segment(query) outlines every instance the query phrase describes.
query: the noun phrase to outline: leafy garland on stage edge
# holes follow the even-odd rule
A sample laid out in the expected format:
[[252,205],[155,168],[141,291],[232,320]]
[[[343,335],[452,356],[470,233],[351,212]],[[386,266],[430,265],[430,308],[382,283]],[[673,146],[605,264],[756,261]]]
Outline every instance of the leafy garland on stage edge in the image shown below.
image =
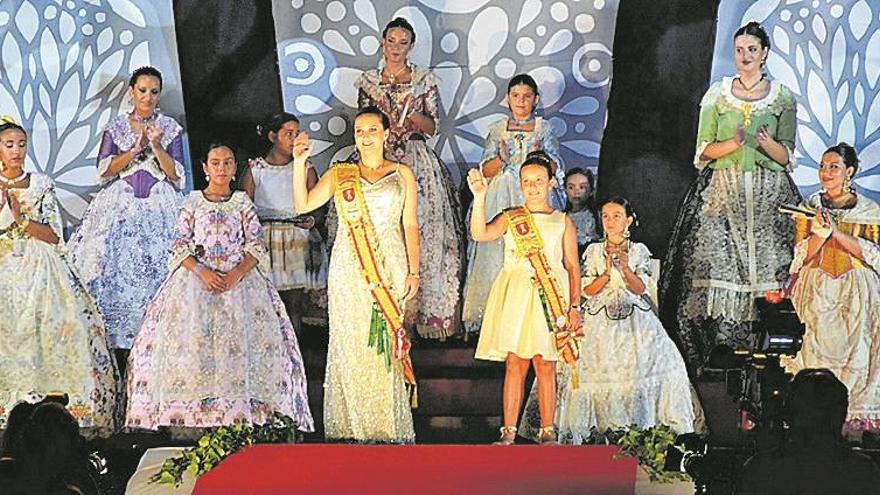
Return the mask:
[[185,473],[189,472],[197,477],[209,471],[227,457],[250,445],[258,444],[299,443],[302,439],[302,435],[297,428],[297,423],[291,418],[276,411],[272,420],[263,425],[239,424],[209,429],[198,441],[197,446],[187,449],[182,455],[165,460],[160,471],[150,479],[150,482],[177,486],[181,484]]
[[593,427],[587,443],[594,444],[616,445],[620,448],[622,453],[637,460],[641,468],[647,472],[652,482],[669,483],[680,481],[691,481],[690,476],[684,473],[664,471],[664,466],[667,448],[674,445],[677,435],[672,429],[664,425],[655,426],[643,429],[635,425],[631,425],[622,429],[600,432]]

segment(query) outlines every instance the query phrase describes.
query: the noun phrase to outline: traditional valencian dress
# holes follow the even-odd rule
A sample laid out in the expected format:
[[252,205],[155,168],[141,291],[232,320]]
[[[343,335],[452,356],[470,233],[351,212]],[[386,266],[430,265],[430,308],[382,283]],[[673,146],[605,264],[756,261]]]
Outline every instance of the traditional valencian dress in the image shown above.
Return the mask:
[[[535,150],[542,150],[559,165],[556,171],[557,186],[551,192],[548,203],[556,209],[562,210],[566,203],[563,185],[565,172],[557,140],[548,121],[538,117],[532,131],[508,130],[510,119],[504,118],[492,125],[485,141],[481,164],[500,156],[501,146],[506,146],[510,158],[508,163],[489,183],[486,195],[486,217],[492,218],[507,208],[523,204],[523,195],[520,187],[519,170],[528,153]],[[504,241],[500,239],[492,242],[478,243],[469,240],[468,253],[468,265],[463,298],[462,321],[467,332],[476,332],[480,330],[489,291],[501,269],[504,258]]]
[[[799,203],[800,195],[787,171],[794,167],[793,157],[788,165],[777,163],[765,154],[754,137],[762,126],[793,155],[796,124],[796,103],[791,91],[780,83],[771,80],[769,94],[757,101],[744,101],[734,96],[731,90],[734,78],[725,78],[710,87],[702,100],[695,159],[695,164],[701,171],[686,196],[671,236],[660,284],[661,317],[683,354],[690,371],[695,373],[702,369],[711,350],[717,344],[753,348],[755,343],[751,322],[758,318],[754,299],[771,290],[779,289],[786,278],[793,246],[790,220],[777,212],[778,205]],[[709,144],[733,138],[740,123],[746,128],[745,144],[734,152],[714,161],[703,161],[700,156]]]
[[[880,315],[880,205],[863,195],[858,195],[856,203],[847,208],[827,209],[835,220],[839,230],[857,238],[865,261],[854,257],[833,240],[826,241],[817,256],[807,257],[811,220],[797,219],[796,245],[790,271],[798,275],[792,291],[791,298],[800,319],[807,327],[801,351],[786,364],[787,370],[793,373],[805,368],[829,368],[849,389],[848,428],[880,431]],[[821,204],[819,194],[814,194],[804,207],[811,209]]]
[[415,384],[408,352],[410,345],[408,336],[403,326],[403,301],[408,265],[402,222],[405,199],[405,181],[397,170],[372,183],[361,177],[356,163],[336,163],[327,172],[335,175],[335,205],[339,218],[328,278],[329,314],[329,341],[324,390],[324,425],[326,439],[386,443],[414,443],[415,437],[411,409],[411,395],[406,386]]
[[[210,202],[201,191],[193,191],[182,204],[169,262],[170,275],[148,307],[130,355],[126,426],[156,430],[160,426],[209,427],[242,423],[264,424],[277,412],[291,417],[302,431],[313,431],[313,422],[307,401],[305,371],[293,327],[277,292],[268,278],[270,271],[268,254],[254,207],[244,192],[237,191],[225,202]],[[207,268],[226,274],[241,263],[247,253],[259,262],[231,290],[218,294],[210,293],[197,274],[180,266],[187,257],[192,256]]]
[[13,224],[13,218],[6,201],[6,194],[15,194],[20,202],[22,213],[32,221],[49,225],[58,238],[62,240],[62,222],[52,180],[46,175],[31,172],[29,187],[0,192],[0,429],[5,428],[6,416],[18,401],[38,399],[50,392],[63,392],[69,396],[68,409],[83,428],[93,429],[92,434],[108,435],[114,431],[118,379],[101,316],[94,302],[65,259],[63,245],[52,245],[31,237]]
[[302,229],[291,222],[296,216],[293,201],[293,162],[281,166],[271,165],[262,158],[257,158],[248,162],[254,182],[254,202],[269,251],[271,262],[271,279],[277,290],[282,291],[294,289],[321,290],[326,287],[328,258],[318,228]]
[[113,348],[130,349],[147,305],[167,275],[167,254],[174,236],[174,226],[185,182],[182,128],[173,118],[157,114],[152,124],[164,132],[160,143],[173,159],[178,180],[172,182],[166,177],[150,147],[115,176],[107,178],[102,177],[114,157],[128,151],[137,143],[138,135],[131,128],[128,115],[121,115],[110,121],[104,132],[98,155],[98,179],[102,188],[89,205],[80,227],[67,244],[70,257],[83,281],[95,298],[104,317]]
[[[437,77],[429,70],[410,65],[411,82],[387,84],[382,82],[381,68],[366,71],[355,81],[360,109],[371,104],[380,108],[391,120],[390,136],[385,146],[386,155],[389,159],[407,164],[413,171],[418,184],[418,213],[420,232],[420,289],[414,300],[410,302],[408,311],[415,314],[416,331],[422,337],[443,339],[457,330],[463,240],[458,197],[449,171],[436,153],[425,142],[429,137],[414,129],[410,120],[399,126],[404,112],[430,116],[439,129],[440,101]],[[411,98],[408,110],[404,103],[407,97]]]
[[[648,295],[652,286],[656,287],[656,273],[652,272],[650,252],[644,244],[627,242],[630,268],[646,286],[646,294],[638,295],[630,291],[621,272],[613,268],[607,285],[597,294],[587,298],[584,304],[584,349],[575,366],[561,366],[558,370],[558,393],[556,423],[560,442],[578,444],[588,442],[593,427],[601,432],[636,425],[643,428],[666,424],[678,433],[692,432],[695,414],[691,399],[691,388],[684,361],[654,311],[654,306]],[[606,242],[590,244],[584,255],[583,286],[587,286],[606,271]],[[539,426],[537,396],[533,393],[527,406],[522,431],[527,435]],[[576,387],[572,378],[574,374],[581,377]]]

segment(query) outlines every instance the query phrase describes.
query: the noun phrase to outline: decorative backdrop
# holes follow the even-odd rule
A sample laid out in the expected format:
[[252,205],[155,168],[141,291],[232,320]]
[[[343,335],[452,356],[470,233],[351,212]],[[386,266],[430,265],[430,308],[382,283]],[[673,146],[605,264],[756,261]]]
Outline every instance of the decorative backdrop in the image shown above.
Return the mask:
[[752,3],[735,0],[722,0],[719,10],[719,21],[712,75],[713,81],[735,73],[733,58],[733,35],[738,27],[751,20],[760,21],[771,38],[771,50],[766,67],[771,76],[791,88],[798,101],[798,125],[796,157],[800,166],[792,175],[805,195],[818,190],[817,164],[824,150],[842,140],[855,146],[861,162],[856,184],[860,191],[876,200],[880,199],[880,112],[880,3],[863,0],[763,0]]
[[[131,70],[143,65],[154,65],[162,71],[164,88],[160,106],[162,111],[185,124],[171,0],[72,0],[62,1],[19,0],[0,2],[0,34],[0,90],[0,114],[14,116],[29,132],[29,167],[54,177],[66,226],[77,224],[96,189],[96,159],[102,129],[112,116],[132,108],[126,89]],[[191,184],[190,167],[187,163],[187,183]]]
[[505,92],[510,76],[527,71],[538,81],[541,98],[539,113],[550,120],[561,143],[566,165],[596,167],[606,116],[606,105],[611,79],[612,47],[618,0],[507,1],[503,0],[365,0],[320,2],[297,0],[273,0],[280,72],[285,110],[301,116],[315,141],[316,164],[324,168],[332,161],[347,157],[354,147],[349,124],[358,102],[353,82],[361,72],[379,65],[381,31],[387,22],[398,15],[407,18],[416,30],[416,42],[410,59],[418,65],[431,67],[441,79],[442,110],[438,136],[432,142],[457,179],[462,169],[479,162],[489,125],[507,113]]

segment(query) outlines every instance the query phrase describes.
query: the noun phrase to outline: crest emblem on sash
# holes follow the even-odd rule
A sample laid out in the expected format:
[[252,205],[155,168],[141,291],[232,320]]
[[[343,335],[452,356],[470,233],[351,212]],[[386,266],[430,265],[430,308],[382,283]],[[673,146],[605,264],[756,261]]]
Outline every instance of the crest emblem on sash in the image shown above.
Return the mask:
[[518,234],[523,235],[527,235],[530,231],[530,227],[528,223],[526,222],[520,222],[515,225],[515,228]]
[[355,198],[355,192],[353,188],[348,188],[342,191],[342,193],[343,199],[347,202],[352,202]]

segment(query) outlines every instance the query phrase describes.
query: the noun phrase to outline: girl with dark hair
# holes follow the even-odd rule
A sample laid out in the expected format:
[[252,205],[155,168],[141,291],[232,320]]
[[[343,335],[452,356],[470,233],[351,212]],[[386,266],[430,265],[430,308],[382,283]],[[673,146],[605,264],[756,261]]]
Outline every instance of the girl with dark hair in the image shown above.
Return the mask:
[[827,149],[821,158],[818,174],[821,190],[810,197],[802,207],[813,215],[796,215],[794,258],[789,271],[793,274],[794,285],[790,289],[790,296],[799,317],[806,327],[802,349],[788,364],[788,371],[795,372],[804,368],[829,368],[850,390],[850,402],[847,427],[852,433],[863,429],[880,433],[880,369],[875,365],[880,359],[880,218],[880,206],[853,188],[852,181],[860,166],[855,150],[845,142]]
[[[242,178],[242,187],[254,202],[269,251],[271,263],[271,280],[280,293],[297,332],[302,329],[302,317],[307,310],[307,291],[323,290],[326,286],[327,268],[328,261],[323,239],[318,229],[318,220],[324,220],[321,209],[313,215],[296,216],[292,195],[293,173],[293,142],[299,131],[300,123],[297,117],[288,113],[280,113],[269,116],[264,123],[258,126],[258,133],[270,147],[265,156],[250,160]],[[309,163],[307,187],[314,187],[318,180],[317,173]]]
[[[541,151],[552,160],[554,184],[548,199],[550,206],[561,211],[565,206],[565,195],[563,187],[565,173],[557,139],[553,134],[549,122],[534,114],[539,100],[538,85],[529,74],[520,74],[513,77],[508,84],[507,99],[510,115],[493,124],[485,141],[480,170],[489,181],[486,199],[487,216],[491,218],[507,208],[523,204],[523,199],[519,184],[519,168],[530,152]],[[500,239],[494,242],[482,243],[470,242],[467,271],[463,297],[462,320],[467,333],[479,331],[489,290],[501,268],[503,260],[503,243]]]
[[518,174],[525,205],[506,209],[487,221],[486,204],[488,185],[479,169],[470,169],[468,182],[474,197],[470,228],[472,237],[478,242],[489,242],[504,238],[504,264],[490,290],[475,356],[479,359],[506,362],[503,396],[503,424],[498,444],[509,445],[515,442],[517,420],[524,393],[524,381],[531,362],[534,367],[537,383],[535,390],[539,426],[536,437],[541,443],[556,443],[554,421],[556,402],[556,360],[577,361],[581,315],[578,309],[581,283],[577,254],[576,231],[570,219],[550,205],[548,198],[554,187],[552,176],[553,168],[552,160],[541,152],[529,156],[521,166]]
[[[684,361],[655,313],[654,291],[657,274],[652,264],[651,254],[646,245],[630,240],[630,230],[636,226],[636,217],[629,202],[625,198],[615,197],[605,202],[600,211],[606,240],[588,246],[583,258],[584,340],[587,344],[576,364],[562,366],[559,375],[557,422],[561,443],[588,443],[592,430],[620,429],[632,425],[647,428],[657,425],[667,425],[680,434],[693,431],[694,409],[691,400],[691,389]],[[525,434],[535,437],[536,415],[534,392],[522,421]],[[576,386],[572,377],[583,377]]]
[[702,99],[694,164],[701,171],[685,197],[670,240],[661,280],[661,316],[679,346],[692,373],[699,374],[715,345],[725,344],[735,348],[753,348],[756,343],[752,325],[758,316],[754,300],[768,291],[780,288],[786,277],[786,267],[791,263],[792,237],[789,221],[777,212],[778,205],[799,203],[800,195],[789,173],[793,169],[796,123],[796,102],[789,88],[766,77],[762,69],[769,52],[769,39],[758,23],[750,23],[739,30],[734,38],[737,77],[726,77],[711,86]]
[[67,245],[70,257],[100,308],[121,369],[125,367],[127,353],[130,348],[146,307],[167,274],[165,261],[173,235],[175,220],[185,184],[183,141],[182,128],[174,119],[158,112],[162,81],[160,72],[152,67],[142,67],[134,71],[129,82],[129,93],[135,106],[132,112],[111,119],[104,131],[97,159],[99,191],[86,210],[82,223]]
[[599,238],[596,225],[595,198],[595,177],[592,170],[576,167],[566,172],[564,185],[567,201],[565,211],[574,224],[577,230],[579,253],[583,254],[588,244]]
[[359,111],[353,121],[353,132],[359,158],[355,161],[334,163],[310,191],[307,186],[307,162],[311,148],[307,134],[301,132],[294,144],[294,172],[293,197],[297,212],[303,214],[321,207],[332,199],[339,217],[328,277],[329,338],[324,393],[324,419],[325,437],[332,440],[386,443],[413,443],[415,439],[411,406],[416,382],[409,354],[411,342],[402,319],[407,306],[420,290],[418,202],[417,184],[413,171],[406,165],[388,160],[384,146],[389,135],[386,115],[377,108],[368,106]]
[[69,394],[70,408],[81,427],[91,429],[93,434],[105,436],[114,432],[118,378],[99,311],[67,260],[62,247],[62,221],[53,181],[45,174],[23,171],[27,150],[27,136],[22,127],[7,118],[0,118],[0,255],[0,347],[0,429],[6,428],[6,416],[16,403],[34,396],[41,397],[53,391],[62,390]]
[[402,18],[395,18],[383,29],[382,46],[382,60],[379,68],[365,71],[356,81],[359,108],[375,105],[386,117],[389,133],[385,149],[389,158],[409,166],[417,177],[419,194],[418,213],[420,231],[424,234],[420,243],[422,252],[419,272],[423,281],[421,290],[408,309],[407,322],[414,320],[417,334],[424,338],[443,340],[457,331],[459,319],[458,315],[463,241],[458,199],[449,170],[436,153],[426,145],[426,140],[437,133],[441,109],[438,78],[428,69],[415,66],[407,58],[415,42],[415,33],[409,22]]
[[131,351],[126,426],[134,428],[157,429],[162,426],[201,428],[238,424],[263,424],[279,413],[290,416],[301,431],[313,431],[313,422],[306,395],[306,380],[302,359],[293,327],[278,293],[271,283],[269,257],[255,209],[247,194],[230,188],[237,166],[233,151],[224,144],[210,145],[202,166],[209,183],[204,190],[191,192],[181,207],[168,265],[170,274],[148,307]]

